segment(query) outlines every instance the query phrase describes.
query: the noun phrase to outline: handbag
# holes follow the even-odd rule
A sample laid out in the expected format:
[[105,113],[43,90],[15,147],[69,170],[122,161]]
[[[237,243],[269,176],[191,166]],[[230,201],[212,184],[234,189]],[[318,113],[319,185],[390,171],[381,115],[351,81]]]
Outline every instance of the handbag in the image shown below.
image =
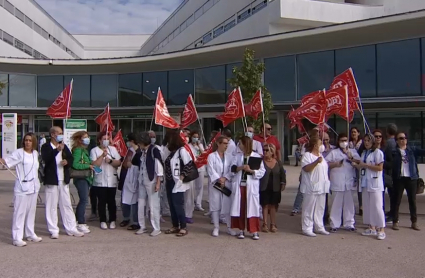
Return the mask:
[[[72,168],[70,170],[70,176],[71,178],[82,179],[87,178],[92,176],[92,170],[90,169],[80,170]],[[82,151],[80,164],[87,164],[84,162],[83,155],[84,155]]]
[[220,191],[220,192],[228,197],[230,197],[232,193],[232,191],[228,188],[224,186],[225,187],[221,187],[221,184],[218,182],[217,182],[212,186],[216,189]]
[[387,174],[384,173],[383,179],[384,177],[384,183],[385,187],[389,188],[393,188],[393,180],[391,176]]
[[182,158],[181,160],[180,149],[179,151],[180,169],[180,173],[182,173],[184,166],[189,167],[189,173],[188,171],[187,176],[184,177],[183,182],[183,183],[187,183],[197,179],[199,177],[199,173],[197,168],[196,165],[193,160],[189,161],[189,163],[185,165],[183,162]]
[[425,189],[425,184],[423,179],[421,178],[420,177],[417,181],[417,189],[416,194],[420,194],[424,193]]

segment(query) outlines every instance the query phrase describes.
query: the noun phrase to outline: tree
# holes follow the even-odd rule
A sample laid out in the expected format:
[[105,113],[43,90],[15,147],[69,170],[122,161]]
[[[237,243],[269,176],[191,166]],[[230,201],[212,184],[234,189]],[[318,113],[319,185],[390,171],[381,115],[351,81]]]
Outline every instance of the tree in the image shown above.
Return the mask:
[[[235,88],[240,87],[243,95],[244,103],[249,103],[256,92],[261,88],[262,92],[264,115],[265,121],[268,121],[270,112],[273,108],[273,105],[270,93],[264,85],[262,81],[262,77],[265,69],[264,63],[259,63],[255,62],[255,56],[254,58],[255,51],[247,48],[244,53],[243,62],[241,67],[234,67],[232,71],[234,76],[228,80],[230,85]],[[260,128],[263,122],[263,116],[260,114],[257,120],[247,116],[247,120],[249,124],[252,124],[255,130],[260,131]]]
[[1,82],[0,80],[0,95],[4,94],[3,93],[3,89],[7,88],[6,87],[6,83],[5,82]]

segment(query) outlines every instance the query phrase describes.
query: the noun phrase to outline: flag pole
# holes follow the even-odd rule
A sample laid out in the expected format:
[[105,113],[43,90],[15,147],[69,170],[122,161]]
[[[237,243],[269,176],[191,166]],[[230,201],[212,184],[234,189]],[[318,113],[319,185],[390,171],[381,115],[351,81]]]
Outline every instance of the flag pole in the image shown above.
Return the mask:
[[260,86],[260,96],[261,104],[262,114],[263,130],[263,137],[265,141],[266,139],[265,123],[265,116],[263,104],[263,101],[262,90]]
[[349,124],[350,126],[349,117],[349,113],[350,107],[349,109],[348,93],[348,86],[346,85],[344,86],[345,92],[345,99],[346,97],[345,101],[346,109],[347,127],[347,136],[349,133]]
[[107,115],[109,118],[107,119],[106,130],[106,135],[110,136],[109,135],[108,133],[109,131],[109,124],[110,112],[109,107],[109,103],[108,101],[107,108]]
[[72,98],[71,99],[73,87],[73,79],[72,77],[70,84],[70,90],[68,98],[67,108],[65,122],[65,128],[67,123],[69,112],[70,107]]
[[[205,134],[204,133],[202,124],[200,120],[197,112],[196,107],[195,108],[196,114],[198,123],[199,123],[201,134],[202,132],[202,137],[204,141],[205,146],[206,148],[207,142],[205,138]],[[189,95],[192,100],[193,105],[195,105],[194,100],[192,96],[192,94]]]
[[244,116],[242,121],[244,128],[244,134],[247,130],[247,124],[245,110],[242,94],[240,87],[238,87],[238,91],[239,91],[240,98],[242,102],[243,116]]
[[153,127],[153,123],[155,116],[156,106],[158,98],[158,94],[160,91],[160,87],[158,87],[157,99],[156,97],[156,99],[154,108],[151,120],[150,129],[151,131]]

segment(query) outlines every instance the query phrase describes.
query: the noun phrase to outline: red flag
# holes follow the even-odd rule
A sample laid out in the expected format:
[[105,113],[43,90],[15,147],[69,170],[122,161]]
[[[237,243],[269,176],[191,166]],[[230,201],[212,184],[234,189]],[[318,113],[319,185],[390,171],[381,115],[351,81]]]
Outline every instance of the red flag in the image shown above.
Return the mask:
[[66,88],[64,88],[64,89],[49,108],[48,109],[46,114],[52,118],[55,119],[66,119],[71,117],[71,110],[70,106],[71,104],[72,98],[73,78]]
[[[357,104],[354,98],[345,92],[348,90],[348,86],[344,84],[344,87],[334,89],[330,90],[326,93],[326,99],[327,105],[326,112],[326,116],[330,116],[333,114],[340,116],[346,121],[351,122],[354,116],[354,112],[357,108]],[[348,118],[347,116],[348,113]]]
[[170,115],[161,91],[159,87],[155,106],[154,115],[155,113],[155,124],[168,128],[172,129],[176,129],[179,128],[179,125]]
[[100,125],[100,130],[103,132],[111,132],[116,129],[115,128],[111,119],[109,104],[108,102],[108,104],[105,108],[104,111],[95,118],[95,122]]
[[320,132],[326,132],[324,133],[328,132],[330,126],[326,123],[321,123],[316,126],[316,127],[319,131]]
[[313,99],[319,95],[324,91],[320,90],[317,90],[319,91],[315,91],[308,94],[303,97],[302,96],[301,102],[301,106],[302,106],[308,103]]
[[297,140],[299,144],[300,145],[301,145],[305,144],[309,142],[309,137],[306,135],[305,135],[302,137],[297,139]]
[[186,138],[184,133],[182,132],[184,131],[180,131],[180,136],[185,144],[184,147],[188,152],[190,155],[193,161],[195,162],[196,160],[195,156],[193,154],[191,149],[189,145],[186,141]]
[[298,129],[301,134],[306,133],[305,127],[303,125],[301,121],[301,120],[297,119],[299,120],[296,119],[294,111],[295,111],[293,107],[292,110],[288,113],[288,117],[290,121],[290,129],[292,129],[297,126],[298,126]]
[[246,116],[250,116],[254,118],[255,119],[257,119],[259,114],[262,112],[263,112],[263,107],[261,91],[259,90],[258,90],[249,103],[245,105],[245,110]]
[[229,94],[227,102],[225,106],[225,111],[223,114],[216,116],[217,119],[222,121],[225,128],[228,125],[232,122],[240,118],[245,117],[244,105],[240,88],[236,89],[234,89],[230,95]]
[[187,102],[184,109],[183,113],[181,115],[181,122],[180,126],[181,128],[185,128],[189,126],[193,123],[197,121],[198,117],[194,102],[191,93],[188,97]]
[[319,93],[313,98],[295,110],[291,112],[291,117],[295,118],[295,120],[299,121],[304,118],[308,119],[312,123],[317,125],[325,121],[326,111],[327,106],[326,105],[325,93],[323,91],[319,91]]
[[120,129],[117,134],[115,136],[112,141],[113,145],[116,147],[118,152],[121,156],[121,157],[125,157],[127,153],[128,150],[121,131]]
[[204,151],[204,152],[197,157],[196,164],[197,168],[199,168],[207,164],[207,160],[210,153],[211,154],[213,151],[213,146],[215,142],[221,135],[221,134],[219,131],[209,144]]
[[359,96],[359,92],[357,84],[355,79],[354,74],[351,68],[350,68],[335,77],[331,85],[331,89],[335,89],[344,87],[346,84],[348,87],[348,94],[350,98],[358,98]]

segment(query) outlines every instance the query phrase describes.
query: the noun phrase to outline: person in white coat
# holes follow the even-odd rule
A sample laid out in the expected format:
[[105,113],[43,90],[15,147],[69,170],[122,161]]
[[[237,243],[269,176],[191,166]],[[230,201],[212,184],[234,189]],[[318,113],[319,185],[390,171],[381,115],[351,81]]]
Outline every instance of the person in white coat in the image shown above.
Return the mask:
[[184,147],[185,143],[177,130],[169,130],[169,136],[168,149],[170,152],[164,163],[165,180],[166,184],[167,195],[169,203],[172,223],[173,226],[164,233],[169,234],[175,234],[179,237],[182,237],[188,234],[186,223],[185,209],[184,192],[186,192],[192,184],[191,182],[183,182],[184,178],[187,177],[196,165],[194,164],[188,151]]
[[239,148],[241,151],[234,154],[234,159],[232,165],[232,171],[235,175],[232,181],[232,194],[231,217],[231,228],[240,230],[237,238],[242,239],[245,237],[245,227],[249,233],[251,233],[254,240],[259,240],[260,220],[260,202],[259,193],[260,179],[265,175],[265,168],[262,160],[259,169],[250,169],[249,162],[250,157],[262,158],[260,155],[252,151],[252,141],[249,137],[245,136],[239,140]]
[[235,143],[232,138],[232,131],[231,133],[230,129],[224,129],[222,133],[222,135],[226,137],[228,140],[229,141],[228,146],[226,152],[226,154],[232,155],[237,151],[237,147]]
[[73,164],[73,156],[67,145],[63,144],[63,132],[60,127],[54,126],[50,130],[51,141],[43,145],[41,149],[41,155],[45,164],[44,171],[44,179],[46,200],[46,219],[48,228],[52,239],[59,239],[58,214],[58,204],[66,233],[70,236],[83,237],[84,233],[78,230],[76,219],[71,202],[69,187],[70,179],[70,168]]
[[22,247],[27,245],[23,239],[24,237],[24,230],[28,241],[37,242],[42,241],[42,238],[37,236],[34,230],[38,193],[40,189],[40,182],[38,176],[39,163],[37,150],[38,144],[36,136],[32,133],[28,133],[23,137],[22,147],[11,153],[4,158],[0,158],[0,163],[10,168],[12,167],[16,167],[16,178],[14,188],[14,208],[12,224],[12,232],[13,246]]
[[[333,202],[330,214],[330,218],[331,232],[336,232],[340,228],[342,224],[345,229],[351,231],[355,231],[354,223],[355,225],[355,209],[353,197],[353,190],[355,193],[357,189],[356,176],[356,169],[351,164],[353,159],[359,160],[360,158],[355,149],[349,149],[348,136],[344,133],[340,133],[338,136],[338,145],[339,147],[333,150],[327,155],[325,159],[328,163],[330,171],[330,187],[333,197]],[[343,216],[343,223],[340,222]]]
[[116,229],[116,193],[118,182],[117,173],[117,169],[121,164],[121,157],[116,148],[110,144],[110,137],[104,132],[100,132],[97,137],[99,145],[91,150],[90,157],[95,167],[95,170],[93,186],[96,195],[98,199],[98,208],[100,224],[101,229],[107,230],[106,206],[108,206],[110,229]]
[[228,145],[228,140],[226,136],[221,136],[216,140],[213,148],[214,152],[209,155],[207,161],[208,182],[209,192],[209,208],[214,226],[212,233],[212,236],[217,237],[219,234],[219,225],[220,215],[224,215],[228,229],[227,233],[233,236],[237,234],[231,229],[230,209],[232,200],[230,196],[226,196],[213,186],[218,183],[219,183],[221,187],[226,187],[231,190],[232,188],[232,178],[234,174],[231,171],[231,167],[234,159],[232,155],[226,154],[226,150]]
[[247,132],[244,134],[249,137],[253,140],[253,145],[252,143],[253,149],[253,151],[261,155],[262,156],[264,155],[262,143],[259,141],[253,139],[255,133],[254,132],[254,128],[252,126],[248,126],[247,128]]
[[[325,209],[326,198],[326,194],[329,193],[330,183],[328,176],[328,165],[322,155],[325,149],[321,139],[317,136],[314,136],[310,138],[309,143],[305,153],[302,158],[301,164],[302,168],[301,177],[300,191],[303,195],[302,218],[301,216],[302,227],[302,231],[305,236],[316,237],[316,233],[327,235],[330,233],[325,230],[323,218]],[[313,225],[316,232],[313,232]]]
[[[199,177],[193,182],[193,187],[192,194],[194,198],[193,202],[195,205],[194,209],[198,211],[205,211],[202,207],[202,201],[204,184],[205,174],[205,166],[201,166],[203,167],[198,168]],[[204,151],[204,147],[200,140],[198,131],[192,131],[189,138],[190,143],[189,145],[195,158],[199,157]],[[189,208],[186,204],[186,215],[188,215],[187,209]],[[188,196],[188,192],[192,190],[188,190],[186,193]],[[193,216],[193,209],[192,214]],[[187,199],[186,202],[187,204]]]
[[140,229],[135,233],[139,235],[147,232],[145,220],[145,214],[146,200],[148,200],[148,204],[150,216],[150,220],[153,230],[150,234],[150,236],[157,236],[161,234],[160,225],[160,193],[161,181],[163,178],[163,164],[160,150],[157,146],[151,143],[151,139],[148,132],[143,132],[137,135],[137,140],[140,150],[133,158],[132,164],[136,166],[138,170],[138,182],[139,186],[138,193],[139,191],[138,202],[138,213]]
[[383,197],[382,192],[384,191],[383,174],[384,154],[380,149],[376,147],[376,138],[371,134],[366,134],[363,139],[363,142],[365,149],[362,153],[360,161],[353,160],[353,165],[360,171],[360,183],[359,190],[362,194],[363,206],[363,224],[370,226],[361,234],[365,236],[375,236],[380,240],[386,239],[386,235],[384,230],[386,222],[385,221],[385,215],[383,209]]

